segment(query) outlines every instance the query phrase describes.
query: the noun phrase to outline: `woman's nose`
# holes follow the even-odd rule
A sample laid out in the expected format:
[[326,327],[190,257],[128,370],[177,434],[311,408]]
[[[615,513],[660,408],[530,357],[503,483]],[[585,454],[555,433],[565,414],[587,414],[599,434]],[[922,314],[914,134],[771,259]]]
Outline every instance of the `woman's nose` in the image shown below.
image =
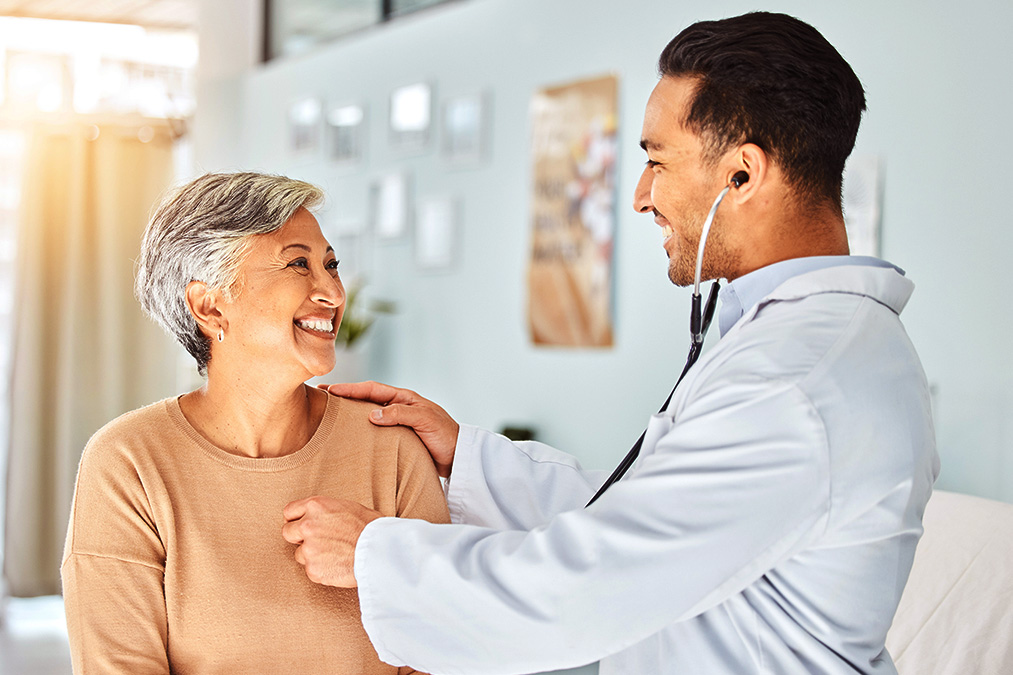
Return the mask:
[[332,276],[329,272],[325,271],[317,274],[317,283],[312,295],[312,299],[317,302],[326,306],[335,308],[341,306],[345,300],[345,294],[343,286],[338,276]]

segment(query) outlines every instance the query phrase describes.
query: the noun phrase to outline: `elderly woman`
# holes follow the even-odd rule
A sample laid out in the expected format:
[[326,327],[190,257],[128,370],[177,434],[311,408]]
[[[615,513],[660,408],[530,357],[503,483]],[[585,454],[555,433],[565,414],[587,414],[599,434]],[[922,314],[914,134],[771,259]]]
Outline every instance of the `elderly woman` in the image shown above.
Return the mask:
[[438,477],[424,446],[408,428],[376,428],[366,419],[371,405],[333,397],[304,383],[311,377],[328,373],[335,362],[334,341],[346,301],[336,258],[310,210],[322,200],[320,189],[300,181],[257,173],[207,174],[182,187],[159,206],[144,235],[135,289],[144,310],[181,341],[208,379],[202,388],[123,415],[96,433],[85,448],[79,471],[62,570],[74,671],[92,673],[395,673],[399,670],[380,662],[361,625],[357,594],[310,582],[281,533],[285,504],[309,494],[348,498],[386,515],[450,521]]

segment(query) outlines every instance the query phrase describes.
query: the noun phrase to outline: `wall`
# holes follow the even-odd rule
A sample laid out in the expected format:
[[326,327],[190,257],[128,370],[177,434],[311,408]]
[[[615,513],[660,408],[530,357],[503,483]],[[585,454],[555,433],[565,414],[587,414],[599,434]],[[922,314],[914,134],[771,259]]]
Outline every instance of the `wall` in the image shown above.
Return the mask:
[[[397,301],[399,314],[382,320],[371,362],[371,375],[417,390],[445,405],[459,420],[496,429],[510,422],[533,425],[543,440],[578,454],[589,467],[608,468],[626,451],[679,372],[686,348],[689,293],[668,284],[660,234],[650,218],[634,214],[629,204],[644,159],[638,146],[642,110],[654,83],[656,55],[676,32],[693,20],[731,15],[757,8],[754,2],[680,3],[651,0],[465,0],[359,33],[306,56],[222,76],[203,47],[201,67],[213,73],[214,87],[204,78],[198,116],[197,154],[203,169],[252,168],[285,173],[321,183],[331,197],[321,220],[328,235],[369,220],[369,183],[393,169],[413,172],[416,199],[450,194],[461,200],[462,226],[460,262],[448,272],[419,272],[409,240],[366,247],[371,294]],[[939,487],[1013,501],[1013,457],[1011,453],[1013,368],[1006,344],[1011,327],[1007,295],[998,280],[1013,242],[1001,179],[1013,145],[1004,120],[1013,103],[1006,36],[1013,27],[1013,5],[1002,1],[809,3],[800,1],[768,2],[764,9],[791,13],[817,26],[851,63],[866,87],[869,105],[856,153],[880,155],[885,163],[882,255],[904,268],[918,287],[903,317],[936,392],[937,431],[943,466]],[[602,352],[534,348],[525,331],[525,284],[530,184],[528,103],[535,88],[608,72],[620,75],[620,206],[615,258],[616,347]],[[434,83],[437,100],[479,90],[492,93],[491,159],[474,170],[448,168],[433,143],[422,155],[400,156],[388,146],[386,123],[388,96],[394,87],[419,81]],[[332,103],[366,103],[369,122],[367,156],[359,170],[350,172],[330,165],[322,156],[294,156],[286,146],[287,106],[306,95]],[[209,12],[201,34],[215,38],[236,30],[225,10]]]

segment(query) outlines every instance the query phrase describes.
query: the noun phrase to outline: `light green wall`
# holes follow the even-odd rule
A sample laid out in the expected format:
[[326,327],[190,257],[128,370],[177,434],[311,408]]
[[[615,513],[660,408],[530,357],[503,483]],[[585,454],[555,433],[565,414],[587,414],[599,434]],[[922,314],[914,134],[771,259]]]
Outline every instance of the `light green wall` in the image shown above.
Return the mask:
[[[410,241],[369,246],[372,294],[397,301],[401,312],[381,325],[372,363],[374,376],[413,388],[445,405],[459,420],[492,428],[511,422],[534,425],[541,439],[575,453],[590,467],[611,467],[633,441],[680,371],[687,342],[688,292],[668,284],[660,235],[650,218],[634,214],[629,204],[644,159],[638,145],[642,110],[655,80],[656,56],[672,36],[694,20],[732,15],[758,7],[754,2],[695,3],[654,0],[464,0],[355,35],[305,57],[233,73],[202,61],[214,76],[202,78],[196,153],[204,169],[257,168],[320,182],[330,195],[330,205],[320,218],[329,235],[346,222],[369,222],[369,182],[393,169],[413,172],[415,197],[454,196],[461,200],[461,258],[454,270],[436,273],[417,270]],[[1013,5],[1007,2],[892,2],[857,0],[848,3],[770,2],[763,9],[789,12],[817,26],[852,64],[866,87],[869,105],[856,152],[881,156],[885,164],[883,255],[905,269],[918,287],[903,317],[937,393],[937,428],[943,467],[941,487],[1013,501],[1013,366],[1009,355],[1010,303],[1001,276],[1013,244],[1013,228],[1006,203],[1005,162],[1013,153],[1013,139],[1005,127],[1013,102],[1009,71]],[[536,88],[608,72],[620,76],[620,204],[615,261],[616,347],[603,352],[535,348],[529,343],[525,327],[530,172],[528,102]],[[492,94],[491,158],[476,169],[449,168],[433,143],[423,155],[401,156],[388,146],[386,122],[388,96],[394,87],[419,81],[433,82],[437,99],[482,90]],[[285,146],[287,106],[306,95],[332,103],[364,102],[368,107],[368,156],[358,172],[331,166],[322,156],[294,157]],[[212,38],[233,29],[220,1],[201,32]]]

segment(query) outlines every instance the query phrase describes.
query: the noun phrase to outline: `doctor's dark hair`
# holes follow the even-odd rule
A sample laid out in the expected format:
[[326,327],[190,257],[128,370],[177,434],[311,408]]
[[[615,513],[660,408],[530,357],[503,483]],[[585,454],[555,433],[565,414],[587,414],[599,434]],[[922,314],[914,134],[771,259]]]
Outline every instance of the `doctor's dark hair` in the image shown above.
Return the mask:
[[661,76],[695,78],[698,84],[684,124],[704,140],[706,162],[716,162],[722,154],[742,143],[753,143],[762,148],[781,169],[801,200],[829,203],[839,210],[841,202],[842,176],[846,160],[853,149],[865,103],[864,89],[852,68],[815,28],[793,17],[782,14],[758,12],[721,20],[700,22],[687,27],[666,46],[658,62]]
[[177,338],[196,361],[199,374],[204,375],[211,357],[211,342],[189,310],[185,296],[190,281],[203,281],[209,288],[220,289],[228,300],[241,291],[238,273],[254,236],[273,232],[281,228],[300,207],[311,209],[323,202],[323,192],[315,185],[281,176],[246,172],[206,174],[170,192],[155,211],[143,235],[140,256],[137,263],[134,292],[144,311],[171,335]]

